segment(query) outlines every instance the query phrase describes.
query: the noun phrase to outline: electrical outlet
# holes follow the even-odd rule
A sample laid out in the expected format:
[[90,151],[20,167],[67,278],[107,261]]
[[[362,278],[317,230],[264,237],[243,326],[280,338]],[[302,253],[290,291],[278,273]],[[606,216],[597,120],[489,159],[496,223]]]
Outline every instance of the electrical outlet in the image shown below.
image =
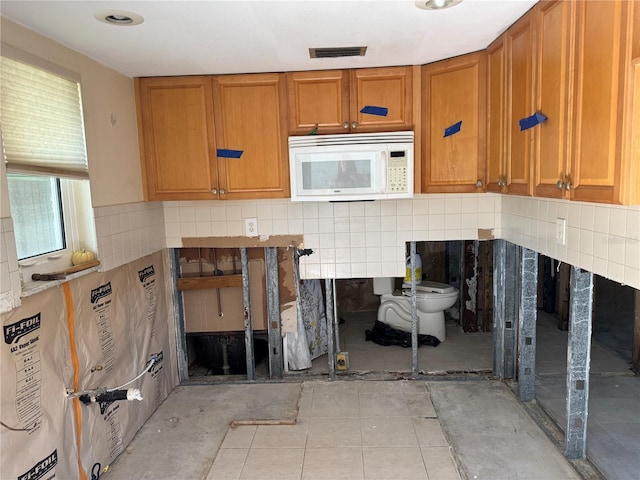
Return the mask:
[[556,218],[556,238],[557,244],[562,245],[566,245],[566,220],[562,218]]
[[258,225],[257,218],[246,218],[244,219],[245,225],[245,236],[250,237],[255,237],[259,235],[258,230]]
[[341,352],[336,354],[336,369],[340,371],[346,371],[349,367],[349,356],[348,352]]

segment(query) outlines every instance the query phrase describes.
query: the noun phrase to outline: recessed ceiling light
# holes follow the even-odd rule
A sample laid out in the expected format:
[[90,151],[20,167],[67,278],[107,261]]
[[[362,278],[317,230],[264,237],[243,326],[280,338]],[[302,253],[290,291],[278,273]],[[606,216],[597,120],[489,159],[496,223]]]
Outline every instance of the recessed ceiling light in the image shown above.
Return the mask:
[[439,10],[449,8],[458,4],[463,0],[418,0],[414,3],[418,8],[426,10]]
[[123,11],[110,10],[97,12],[93,15],[97,20],[111,25],[124,26],[131,26],[141,24],[144,20],[142,16],[134,13]]

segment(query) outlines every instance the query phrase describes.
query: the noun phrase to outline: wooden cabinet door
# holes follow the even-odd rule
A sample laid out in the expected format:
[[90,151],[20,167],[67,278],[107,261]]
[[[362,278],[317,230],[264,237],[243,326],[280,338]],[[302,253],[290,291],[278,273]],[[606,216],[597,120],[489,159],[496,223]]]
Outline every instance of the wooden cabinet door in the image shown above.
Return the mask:
[[569,175],[570,144],[569,101],[571,93],[572,61],[571,43],[575,2],[564,1],[546,1],[538,4],[532,13],[536,16],[537,31],[536,40],[536,110],[548,117],[545,121],[533,128],[535,149],[534,195],[555,198],[565,197],[565,182]]
[[[422,158],[422,192],[430,193],[439,192],[475,192],[483,190],[485,173],[486,99],[486,53],[480,52],[424,66],[422,70],[423,93],[422,98],[423,151]],[[462,122],[457,133],[454,127],[458,122]]]
[[[413,114],[413,67],[387,67],[351,70],[350,103],[350,112],[351,132],[356,133],[413,130],[414,125]],[[380,115],[381,110],[386,109],[386,115]],[[374,107],[367,109],[363,112],[364,107]]]
[[230,158],[218,155],[218,166],[220,199],[273,198],[289,197],[289,177],[286,130],[286,91],[284,74],[251,74],[241,75],[215,76],[213,82],[214,110],[216,126],[216,140],[219,149],[242,151],[240,158]]
[[145,196],[146,200],[193,200],[218,198],[211,193],[217,182],[212,101],[210,77],[202,76],[189,77],[145,78],[136,79],[136,95],[138,111],[139,134]]
[[347,70],[327,70],[327,71],[293,72],[286,74],[288,95],[289,123],[289,135],[308,135],[316,126],[318,134],[329,134],[348,133],[350,129],[349,114],[349,75]]
[[521,131],[519,121],[534,114],[533,95],[533,56],[534,16],[526,15],[521,19],[506,32],[507,86],[507,148],[506,152],[508,193],[523,195],[530,195],[531,166],[532,154],[531,129]]
[[506,166],[505,155],[506,141],[505,120],[506,112],[505,108],[506,100],[505,80],[506,72],[506,63],[504,43],[505,36],[501,36],[488,47],[487,52],[487,122],[486,153],[486,190],[492,192],[502,192],[506,184]]
[[624,109],[622,98],[624,63],[623,46],[628,10],[635,2],[617,1],[604,1],[576,2],[576,63],[574,153],[571,171],[571,198],[575,200],[616,203],[620,201],[620,188],[624,180],[621,176],[619,133],[622,129],[622,113]]

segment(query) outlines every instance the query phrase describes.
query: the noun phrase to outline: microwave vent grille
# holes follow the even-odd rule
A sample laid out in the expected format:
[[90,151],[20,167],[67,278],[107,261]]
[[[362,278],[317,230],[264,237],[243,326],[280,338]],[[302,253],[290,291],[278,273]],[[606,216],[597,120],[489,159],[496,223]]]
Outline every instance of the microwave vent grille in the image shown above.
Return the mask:
[[405,144],[414,142],[414,132],[410,131],[402,132],[375,133],[355,134],[325,135],[317,135],[297,136],[289,137],[289,148],[304,147],[330,146],[351,145],[357,145],[362,144],[366,145],[377,144]]

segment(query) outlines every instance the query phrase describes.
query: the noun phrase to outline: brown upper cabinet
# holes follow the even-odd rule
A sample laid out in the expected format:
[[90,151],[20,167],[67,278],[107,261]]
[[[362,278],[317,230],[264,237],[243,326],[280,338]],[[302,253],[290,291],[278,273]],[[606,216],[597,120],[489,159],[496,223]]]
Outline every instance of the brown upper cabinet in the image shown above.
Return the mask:
[[[286,129],[286,90],[284,74],[248,74],[213,76],[213,94],[214,116],[216,128],[216,144],[219,152],[218,159],[219,190],[220,198],[229,199],[272,198],[289,197],[289,174]],[[219,153],[224,150],[235,152],[242,152],[240,158]]]
[[535,71],[536,83],[535,109],[549,118],[534,129],[535,156],[534,195],[561,199],[565,194],[565,182],[571,169],[570,133],[570,96],[572,91],[573,73],[571,66],[574,57],[571,48],[574,31],[575,3],[567,1],[541,2],[531,13],[537,23],[536,46],[537,59]]
[[422,69],[422,189],[422,193],[451,192],[475,192],[484,190],[485,176],[486,100],[486,52],[480,52],[426,65]]
[[576,2],[575,20],[576,32],[574,99],[574,124],[572,140],[572,158],[571,169],[562,180],[571,199],[577,200],[612,203],[640,203],[640,183],[638,138],[640,134],[638,96],[640,85],[638,49],[640,22],[640,6],[637,2],[617,1],[602,1]]
[[208,199],[217,198],[212,193],[212,189],[217,188],[218,182],[212,101],[211,77],[199,76],[191,77],[141,78],[135,79],[138,116],[138,127],[145,198],[152,201],[161,200]]
[[[547,0],[540,2],[505,33],[503,40],[506,50],[506,123],[505,160],[501,175],[496,176],[497,156],[501,125],[491,110],[501,108],[496,97],[500,89],[497,78],[492,76],[500,61],[500,41],[489,47],[489,105],[488,160],[489,190],[528,195],[607,203],[636,203],[640,201],[637,159],[633,160],[633,138],[638,136],[638,106],[633,93],[638,86],[637,55],[633,55],[633,43],[638,41],[639,8],[635,3],[621,0],[579,2]],[[548,118],[530,129],[520,131],[519,120],[538,112]]]
[[506,66],[505,37],[503,34],[487,48],[487,124],[486,147],[486,190],[490,192],[502,192],[506,187],[507,180],[506,149]]
[[289,197],[288,164],[286,149],[286,97],[284,74],[245,75],[145,78],[136,79],[140,139],[145,196],[149,200],[170,200],[235,199]]
[[505,34],[506,72],[505,78],[506,82],[506,126],[505,130],[506,134],[506,178],[505,193],[524,195],[531,195],[531,186],[533,143],[531,137],[532,133],[531,129],[521,130],[519,121],[533,114],[533,91],[534,45],[533,40],[535,33],[534,16],[527,14],[513,25]]
[[414,115],[413,94],[414,76],[419,79],[419,67],[408,66],[344,70],[333,70],[286,73],[289,104],[289,135],[305,135],[317,129],[318,134],[362,133],[371,132],[412,130],[414,126]]
[[487,50],[487,119],[486,165],[487,191],[525,195],[530,195],[532,167],[532,139],[530,130],[520,131],[519,120],[533,114],[533,68],[534,54],[533,47],[534,25],[532,16],[528,13],[518,21],[504,34],[490,45]]

